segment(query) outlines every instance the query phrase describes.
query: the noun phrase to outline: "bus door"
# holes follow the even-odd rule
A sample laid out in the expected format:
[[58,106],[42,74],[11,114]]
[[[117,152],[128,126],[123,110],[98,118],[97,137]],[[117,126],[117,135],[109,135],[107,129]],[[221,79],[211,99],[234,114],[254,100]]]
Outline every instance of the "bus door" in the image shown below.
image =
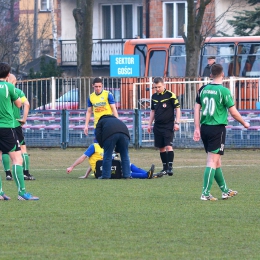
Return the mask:
[[167,73],[167,77],[185,77],[186,65],[186,48],[184,44],[177,44],[179,45],[174,44],[176,45],[171,45],[170,48],[168,62]]
[[147,62],[147,70],[146,75],[149,77],[165,77],[166,75],[166,69],[167,61],[166,57],[168,57],[168,48],[162,48],[158,49],[154,48],[152,48],[148,51]]
[[241,77],[247,77],[252,79],[238,81],[236,84],[236,104],[239,109],[254,109],[257,101],[258,101],[259,92],[258,79],[254,80],[253,77],[260,77],[260,43],[240,42],[237,46],[237,54],[239,67],[238,76]]
[[140,65],[140,77],[145,77],[146,60],[147,54],[147,46],[143,44],[139,44],[135,46],[134,51],[134,55],[139,55]]
[[224,73],[225,77],[234,75],[235,69],[235,43],[205,43],[202,49],[200,62],[200,66],[199,75],[203,75],[204,70],[207,65],[208,57],[211,56],[215,56],[216,58],[216,62],[217,64],[221,64],[223,68]]

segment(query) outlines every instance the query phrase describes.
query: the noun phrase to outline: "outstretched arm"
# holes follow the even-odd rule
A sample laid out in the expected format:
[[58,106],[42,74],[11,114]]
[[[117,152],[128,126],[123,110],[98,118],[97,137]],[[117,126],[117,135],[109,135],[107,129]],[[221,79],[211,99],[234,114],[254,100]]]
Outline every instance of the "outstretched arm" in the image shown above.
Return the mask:
[[243,119],[241,115],[237,110],[235,106],[233,106],[229,108],[229,111],[232,117],[240,123],[246,128],[250,127],[250,124]]
[[75,167],[83,162],[87,157],[84,153],[83,155],[76,160],[71,166],[67,168],[67,173],[69,174]]

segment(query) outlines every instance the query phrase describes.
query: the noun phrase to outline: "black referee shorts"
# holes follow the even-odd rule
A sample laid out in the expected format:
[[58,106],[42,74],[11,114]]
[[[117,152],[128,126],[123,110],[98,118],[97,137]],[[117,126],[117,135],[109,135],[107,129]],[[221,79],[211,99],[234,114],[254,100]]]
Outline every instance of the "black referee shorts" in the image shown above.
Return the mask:
[[173,124],[169,125],[158,125],[154,124],[153,130],[154,134],[154,146],[158,148],[163,148],[167,146],[172,146],[173,144],[174,132],[173,128]]

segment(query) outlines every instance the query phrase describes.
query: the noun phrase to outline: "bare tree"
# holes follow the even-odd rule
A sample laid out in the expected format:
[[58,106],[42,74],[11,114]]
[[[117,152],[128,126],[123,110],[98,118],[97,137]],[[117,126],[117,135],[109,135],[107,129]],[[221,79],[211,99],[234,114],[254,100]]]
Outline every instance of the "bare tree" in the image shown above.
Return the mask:
[[76,24],[76,30],[77,52],[77,63],[79,76],[91,76],[92,74],[91,60],[92,56],[92,48],[93,44],[92,41],[93,19],[93,10],[94,0],[77,0],[77,8],[73,10],[73,14]]
[[56,59],[57,57],[57,50],[58,46],[57,41],[57,28],[55,18],[54,9],[54,5],[53,0],[50,0],[51,15],[52,27],[53,43],[53,55]]
[[217,0],[200,0],[197,4],[192,0],[187,0],[188,6],[188,21],[187,36],[183,35],[186,47],[186,77],[196,77],[198,73],[199,57],[200,52],[201,48],[205,41],[206,37],[216,36],[219,32],[217,29],[216,24],[220,24],[226,17],[240,6],[243,1],[235,0],[230,1],[228,7],[224,12],[214,19],[205,18],[205,14],[206,10],[210,11],[212,8],[214,14],[215,7],[222,3]]

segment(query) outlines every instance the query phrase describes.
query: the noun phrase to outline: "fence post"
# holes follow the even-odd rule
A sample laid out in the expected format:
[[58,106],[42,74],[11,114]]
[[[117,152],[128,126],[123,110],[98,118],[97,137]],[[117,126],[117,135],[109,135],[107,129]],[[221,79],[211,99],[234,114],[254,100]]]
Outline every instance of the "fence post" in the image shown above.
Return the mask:
[[235,93],[236,95],[235,90],[235,77],[231,76],[230,79],[230,89],[231,95],[234,100],[236,100],[236,97]]
[[54,77],[51,77],[51,93],[52,91],[51,100],[51,109],[54,110],[55,110],[56,96],[56,81]]
[[69,139],[69,118],[68,114],[69,114],[67,110],[63,109],[62,111],[61,118],[61,148],[66,149],[68,145]]
[[133,132],[134,130],[134,147],[135,149],[139,149],[140,148],[139,141],[139,130],[140,126],[139,119],[140,118],[139,115],[139,111],[136,107],[134,110],[134,124],[133,128],[134,126]]

